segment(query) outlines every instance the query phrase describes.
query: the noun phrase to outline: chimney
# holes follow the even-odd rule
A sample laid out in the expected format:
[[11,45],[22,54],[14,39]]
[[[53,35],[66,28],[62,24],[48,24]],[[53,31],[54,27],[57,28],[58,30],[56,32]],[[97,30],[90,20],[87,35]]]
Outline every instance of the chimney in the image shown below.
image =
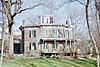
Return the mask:
[[25,26],[25,20],[22,20],[22,26]]

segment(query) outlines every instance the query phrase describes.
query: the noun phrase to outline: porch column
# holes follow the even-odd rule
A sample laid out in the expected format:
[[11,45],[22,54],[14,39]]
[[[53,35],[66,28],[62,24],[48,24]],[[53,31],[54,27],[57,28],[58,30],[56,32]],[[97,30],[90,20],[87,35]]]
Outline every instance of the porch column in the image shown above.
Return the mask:
[[75,51],[75,40],[73,40],[74,44],[73,42],[74,49],[74,53]]
[[71,46],[72,48],[71,43],[71,39],[70,42],[70,46],[69,47],[71,51]]
[[44,39],[42,45],[41,43],[42,47],[40,48],[42,48],[41,51],[45,50],[44,49]]
[[56,49],[57,49],[56,40],[54,40],[55,48]]
[[73,56],[72,53],[72,48],[71,39],[70,42],[70,56],[72,57]]
[[52,52],[52,44],[49,43],[48,45],[49,47],[49,52]]
[[65,42],[65,51],[67,52],[68,47],[67,49],[68,44],[67,46],[67,39]]

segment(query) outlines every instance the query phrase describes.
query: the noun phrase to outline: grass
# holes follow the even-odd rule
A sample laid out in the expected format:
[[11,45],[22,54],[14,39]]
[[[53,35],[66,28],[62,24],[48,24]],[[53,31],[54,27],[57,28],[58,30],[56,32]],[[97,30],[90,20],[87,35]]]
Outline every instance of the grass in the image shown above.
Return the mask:
[[62,60],[51,58],[40,58],[42,59],[38,58],[15,58],[17,59],[10,60],[6,62],[4,62],[2,67],[95,67],[96,61],[91,59],[68,59]]

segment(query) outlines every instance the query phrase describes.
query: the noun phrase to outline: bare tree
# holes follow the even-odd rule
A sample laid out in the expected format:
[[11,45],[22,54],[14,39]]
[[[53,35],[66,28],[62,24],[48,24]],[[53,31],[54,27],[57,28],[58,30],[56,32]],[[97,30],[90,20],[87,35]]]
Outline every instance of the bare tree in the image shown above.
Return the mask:
[[100,20],[100,0],[93,0],[95,1],[96,13],[96,19],[97,23],[96,21],[97,25],[97,29],[99,36],[100,39],[100,30],[99,26]]
[[90,37],[91,40],[95,48],[97,55],[97,67],[99,67],[99,53],[97,45],[95,40],[94,39],[94,38],[91,32],[89,23],[88,10],[89,4],[89,0],[87,0],[87,3],[85,7],[86,13],[86,18],[88,30]]
[[[16,16],[24,11],[33,9],[38,6],[42,4],[41,2],[35,3],[32,7],[24,8],[21,7],[22,3],[22,0],[13,0],[15,1],[9,0],[1,0],[1,2],[4,6],[6,10],[7,8],[6,12],[7,12],[6,18],[7,17],[8,24],[9,30],[9,56],[13,56],[13,31],[14,19]],[[1,10],[0,11],[3,12],[5,15],[5,12]],[[14,11],[14,13],[11,12]],[[4,2],[3,3],[3,1],[4,1]],[[15,7],[12,7],[13,6]],[[14,9],[14,10],[13,11],[13,9]]]
[[[2,67],[3,57],[3,53],[4,47],[5,37],[6,25],[6,17],[4,13],[3,12],[7,12],[5,10],[4,4],[3,3],[2,6],[2,19],[3,23],[2,28],[2,41],[1,54],[0,63],[0,67]],[[4,0],[2,2],[4,3]]]
[[[89,16],[88,11],[89,13],[89,8],[90,0],[86,0],[86,3],[83,3],[79,0],[71,0],[73,1],[71,2],[76,1],[85,6],[85,10],[86,20],[88,31],[91,41],[95,48],[96,52],[97,56],[96,54],[96,59],[97,63],[96,67],[99,67],[99,51],[97,45],[97,44],[92,33],[91,33],[89,20]],[[98,29],[99,31],[99,28]]]

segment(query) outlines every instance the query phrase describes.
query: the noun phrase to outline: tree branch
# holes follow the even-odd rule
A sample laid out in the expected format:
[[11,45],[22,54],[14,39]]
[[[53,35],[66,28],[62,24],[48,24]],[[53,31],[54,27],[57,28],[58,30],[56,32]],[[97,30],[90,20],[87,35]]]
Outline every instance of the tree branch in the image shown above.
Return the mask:
[[27,10],[30,10],[42,4],[36,4],[38,5],[34,5],[34,6],[23,9],[18,12],[14,13],[12,17],[15,17],[16,15],[21,13]]
[[69,0],[69,2],[75,2],[75,1],[85,6],[85,4],[78,0]]
[[76,0],[77,2],[85,6],[85,4],[78,0]]
[[[2,11],[4,10],[0,10],[1,13],[7,13]],[[3,8],[4,8],[4,7],[3,6]]]
[[12,2],[11,5],[13,5],[17,3],[18,2]]

